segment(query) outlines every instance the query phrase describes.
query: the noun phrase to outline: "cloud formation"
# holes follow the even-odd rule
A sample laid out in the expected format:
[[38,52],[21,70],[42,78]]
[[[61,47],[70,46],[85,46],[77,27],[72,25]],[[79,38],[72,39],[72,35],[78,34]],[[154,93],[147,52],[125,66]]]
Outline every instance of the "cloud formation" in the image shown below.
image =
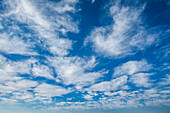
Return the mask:
[[160,8],[160,13],[155,10],[150,10],[155,7],[150,6],[150,1],[139,1],[127,0],[107,1],[89,0],[85,1],[71,0],[3,0],[0,3],[0,104],[8,104],[25,106],[30,108],[41,109],[46,111],[67,110],[90,110],[99,109],[110,110],[116,108],[123,108],[154,107],[161,106],[165,107],[170,106],[170,101],[169,97],[170,89],[169,60],[169,34],[168,25],[162,24],[167,21],[162,21],[152,22],[159,16],[155,13],[162,15],[167,14],[168,2],[163,2],[165,10]]
[[113,3],[114,5],[110,7],[110,14],[112,17],[112,21],[111,25],[95,28],[87,38],[85,41],[85,45],[89,42],[91,42],[94,50],[95,52],[107,57],[121,58],[126,56],[135,54],[138,51],[143,50],[154,43],[158,35],[154,34],[150,34],[149,29],[146,29],[142,19],[142,13],[145,9],[145,5],[128,6],[122,6],[120,5],[120,1],[117,2]]

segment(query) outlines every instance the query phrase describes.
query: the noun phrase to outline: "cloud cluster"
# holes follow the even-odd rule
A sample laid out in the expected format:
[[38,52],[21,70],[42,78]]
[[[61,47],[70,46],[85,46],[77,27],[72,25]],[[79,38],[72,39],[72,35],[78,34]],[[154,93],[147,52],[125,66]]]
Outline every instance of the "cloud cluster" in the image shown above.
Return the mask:
[[[167,30],[162,34],[158,31],[162,27],[147,27],[144,21],[144,12],[147,4],[138,1],[134,2],[130,0],[122,2],[121,0],[113,1],[109,2],[109,5],[103,6],[106,11],[109,9],[109,16],[112,20],[110,25],[97,27],[92,30],[84,42],[85,46],[76,49],[81,53],[76,53],[75,49],[73,45],[76,44],[72,37],[68,37],[69,33],[76,34],[82,29],[78,27],[78,19],[75,18],[77,12],[82,11],[78,6],[80,2],[77,0],[59,0],[55,1],[49,0],[3,0],[0,4],[3,7],[0,10],[0,103],[25,104],[35,107],[45,108],[54,110],[65,109],[108,109],[130,107],[157,106],[170,106],[170,101],[169,97],[170,89],[170,76],[168,73],[169,65],[168,60],[169,50],[169,43],[167,44],[168,35],[169,31]],[[140,58],[133,57],[127,58],[128,55],[135,55],[138,51],[147,50],[151,45],[155,45],[151,49],[142,55],[137,55]],[[92,51],[87,48],[91,54],[88,56],[83,56],[84,48],[86,49],[87,43],[91,43],[93,48]],[[164,37],[162,41],[158,40],[158,35]],[[99,1],[91,0],[92,4],[93,5]],[[149,55],[154,55],[157,57],[152,59]],[[93,50],[98,54],[93,53]]]
[[[76,5],[77,1],[63,1],[55,3],[51,2],[44,1],[20,0],[6,0],[8,1],[3,1],[5,6],[6,6],[4,11],[3,12],[0,16],[3,21],[2,22],[3,29],[6,33],[0,35],[5,38],[0,39],[3,44],[1,48],[1,51],[6,53],[10,51],[10,53],[19,54],[31,54],[31,52],[35,54],[36,52],[30,51],[37,46],[42,45],[42,47],[46,49],[53,54],[58,55],[67,55],[68,53],[68,49],[72,49],[72,41],[65,39],[62,36],[60,39],[59,35],[60,33],[65,34],[68,32],[78,32],[78,30],[77,23],[72,22],[72,18],[69,16],[68,12],[70,12],[74,13],[73,9],[76,10]],[[55,9],[54,5],[61,6],[62,8],[65,3],[65,10],[60,14],[61,12],[56,9]],[[50,15],[46,15],[53,12],[54,16]],[[31,32],[25,33],[26,30]],[[7,45],[6,49],[2,48]],[[22,24],[18,26],[18,22]],[[9,28],[6,31],[5,28]],[[18,35],[22,35],[19,38]],[[10,35],[5,35],[7,34],[12,34]],[[21,46],[22,48],[19,47]],[[11,48],[14,47],[13,49]]]
[[96,65],[96,62],[95,57],[93,57],[90,59],[85,59],[78,57],[51,57],[53,58],[49,58],[49,61],[53,67],[54,67],[56,72],[58,76],[57,77],[57,81],[60,81],[67,85],[73,84],[77,86],[76,87],[77,89],[81,89],[84,85],[85,86],[89,85],[93,83],[98,79],[103,76],[106,72],[103,70],[97,72],[92,70]]

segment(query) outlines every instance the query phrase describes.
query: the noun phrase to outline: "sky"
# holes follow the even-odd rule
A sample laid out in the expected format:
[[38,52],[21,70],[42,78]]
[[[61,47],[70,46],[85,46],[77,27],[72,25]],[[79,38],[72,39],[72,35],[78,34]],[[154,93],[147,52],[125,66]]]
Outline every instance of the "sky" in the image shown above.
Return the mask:
[[94,113],[170,113],[170,33],[170,0],[0,0],[0,112],[5,113]]

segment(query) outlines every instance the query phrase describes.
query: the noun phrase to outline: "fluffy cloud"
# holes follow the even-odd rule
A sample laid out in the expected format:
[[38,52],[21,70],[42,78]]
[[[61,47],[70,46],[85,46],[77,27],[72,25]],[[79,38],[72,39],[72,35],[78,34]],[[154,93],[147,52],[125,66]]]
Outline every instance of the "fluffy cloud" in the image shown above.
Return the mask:
[[1,83],[0,88],[0,92],[3,94],[11,93],[17,91],[25,91],[33,89],[31,88],[36,86],[39,84],[35,81],[29,80],[19,80],[17,81],[10,81],[6,82],[3,86]]
[[38,77],[44,77],[50,79],[54,79],[52,70],[50,69],[48,69],[50,68],[44,65],[38,64],[34,64],[32,70],[32,72],[33,76]]
[[13,92],[13,97],[12,98],[20,100],[28,101],[26,100],[34,98],[32,93],[30,92],[15,92],[14,94]]
[[53,67],[54,67],[56,72],[58,76],[57,77],[58,80],[63,82],[64,84],[68,85],[72,84],[76,85],[77,90],[78,89],[81,89],[82,86],[88,85],[94,83],[98,78],[102,77],[105,72],[103,71],[94,72],[96,71],[90,71],[96,66],[96,62],[95,57],[93,57],[90,59],[85,59],[78,57],[55,57],[53,58],[49,58],[49,61]]
[[153,74],[143,73],[137,73],[139,74],[134,74],[136,75],[131,76],[130,81],[136,85],[138,87],[148,87],[152,86],[151,80],[150,79],[150,75],[151,75]]
[[32,86],[33,87],[34,87],[38,85],[39,84],[35,81],[29,80],[23,79],[25,80],[20,80],[15,82],[11,82],[11,81],[5,83],[6,86],[8,86],[16,88],[16,89],[21,91],[22,90],[30,90]]
[[[83,44],[91,43],[94,51],[99,54],[104,56],[99,56],[87,48],[75,48],[76,47],[80,47],[83,39],[76,39],[77,36],[85,36],[87,32],[82,29],[81,33],[77,35],[75,34],[79,32],[78,26],[79,14],[83,17],[84,11],[80,12],[77,17],[76,12],[80,11],[76,5],[79,4],[78,0],[7,0],[2,0],[0,4],[1,5],[0,24],[0,103],[18,103],[35,107],[33,108],[56,109],[95,109],[108,109],[129,107],[154,106],[158,106],[163,105],[170,106],[169,91],[170,76],[167,73],[170,65],[167,63],[169,51],[168,37],[169,30],[167,30],[161,34],[163,41],[152,48],[151,49],[156,51],[155,55],[161,63],[163,62],[159,68],[154,69],[157,65],[148,63],[150,59],[152,63],[152,56],[147,56],[152,54],[151,50],[145,51],[138,59],[142,59],[143,55],[149,60],[136,60],[132,61],[128,59],[135,59],[136,56],[126,58],[120,61],[116,58],[122,58],[129,55],[133,55],[139,51],[144,50],[148,47],[156,42],[157,36],[161,31],[157,31],[162,27],[156,27],[152,28],[143,22],[143,16],[145,13],[145,5],[140,5],[144,3],[132,0],[121,2],[121,0],[107,2],[111,2],[104,9],[109,8],[108,16],[110,16],[112,21],[110,25],[101,27],[89,26],[94,28]],[[92,7],[98,10],[100,2],[93,0],[87,2],[91,2],[95,4],[88,4],[95,6],[97,2],[97,7]],[[80,41],[77,45],[73,46],[74,43],[73,36],[75,36],[75,40]],[[91,54],[84,56],[86,51]],[[81,1],[80,6],[83,5],[84,1]],[[110,67],[113,65],[119,65],[116,67]],[[74,51],[72,55],[70,50]],[[87,23],[83,23],[80,27]],[[167,76],[159,76],[163,74]],[[109,59],[104,57],[111,57]],[[115,70],[108,70],[112,68]],[[129,62],[122,63],[125,61]]]
[[[150,75],[153,75],[153,73],[149,73],[149,71],[153,68],[151,64],[147,64],[149,63],[145,60],[140,60],[142,61],[129,61],[121,65],[114,68],[113,78],[114,77],[125,75],[130,75],[130,79],[129,81],[133,83],[138,87],[148,87],[152,86],[150,79]],[[144,72],[146,73],[141,73]]]
[[31,64],[35,63],[36,61],[32,59],[20,61],[16,62],[8,59],[8,61],[5,57],[0,55],[0,78],[1,78],[0,82],[3,83],[6,81],[18,80],[22,78],[17,75],[22,74],[30,74],[31,68]]
[[40,85],[34,89],[34,92],[36,92],[36,95],[44,96],[49,97],[59,96],[70,93],[71,91],[72,93],[72,90],[63,88],[63,87],[55,85],[52,85],[44,83]]
[[8,54],[14,54],[29,55],[37,55],[37,53],[33,51],[34,44],[33,44],[29,42],[24,42],[23,40],[16,36],[12,37],[11,37],[5,33],[4,34],[0,34],[0,51]]

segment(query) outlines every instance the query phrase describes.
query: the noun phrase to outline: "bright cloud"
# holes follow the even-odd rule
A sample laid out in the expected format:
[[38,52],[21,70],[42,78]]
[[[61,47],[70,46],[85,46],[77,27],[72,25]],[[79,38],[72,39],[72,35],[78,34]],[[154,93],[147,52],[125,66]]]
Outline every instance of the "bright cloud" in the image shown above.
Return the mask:
[[90,59],[85,59],[87,60],[77,57],[56,57],[54,58],[49,58],[50,63],[54,66],[56,72],[58,76],[57,75],[57,80],[61,81],[62,82],[67,85],[72,84],[76,85],[77,90],[78,89],[81,89],[82,86],[88,85],[94,83],[95,81],[96,80],[101,77],[106,73],[102,70],[97,72],[93,71],[90,71],[96,66],[96,62],[95,57],[93,57]]
[[34,45],[35,44],[31,44],[30,42],[25,42],[21,39],[20,38],[15,36],[16,37],[12,37],[8,36],[5,32],[5,34],[0,34],[1,39],[0,40],[0,51],[6,53],[10,54],[14,54],[29,55],[36,55],[38,54],[34,51],[33,51],[32,47],[33,49]]
[[108,26],[96,28],[91,32],[90,36],[86,39],[85,44],[89,41],[92,42],[94,50],[98,53],[104,55],[102,56],[118,58],[124,57],[128,55],[132,55],[136,53],[137,51],[145,49],[146,47],[151,45],[155,41],[156,37],[157,36],[149,33],[148,33],[144,26],[142,26],[142,20],[141,15],[145,7],[143,6],[136,7],[130,6],[120,6],[119,2],[116,2],[115,5],[111,6],[110,9],[110,14],[112,17],[113,21],[111,25],[112,26]]
[[147,64],[149,63],[145,60],[140,60],[142,61],[129,61],[123,64],[122,65],[115,68],[114,67],[114,71],[113,78],[114,76],[127,75],[132,75],[136,73],[147,71],[149,71],[152,67],[152,65],[151,64]]
[[109,91],[116,90],[122,86],[127,83],[127,78],[129,77],[125,76],[122,76],[122,77],[114,79],[110,81],[107,81],[96,84],[87,89],[87,91]]
[[150,87],[152,84],[151,85],[149,76],[153,74],[143,73],[139,73],[134,75],[130,78],[130,81],[136,85],[138,87]]
[[50,79],[54,79],[52,70],[50,70],[47,66],[38,64],[34,64],[32,70],[32,72],[33,76],[40,77],[44,77]]
[[60,96],[64,94],[66,94],[72,91],[69,89],[68,90],[60,86],[52,85],[44,83],[42,84],[37,87],[36,87],[34,91],[38,93],[35,95],[45,96],[49,97]]

